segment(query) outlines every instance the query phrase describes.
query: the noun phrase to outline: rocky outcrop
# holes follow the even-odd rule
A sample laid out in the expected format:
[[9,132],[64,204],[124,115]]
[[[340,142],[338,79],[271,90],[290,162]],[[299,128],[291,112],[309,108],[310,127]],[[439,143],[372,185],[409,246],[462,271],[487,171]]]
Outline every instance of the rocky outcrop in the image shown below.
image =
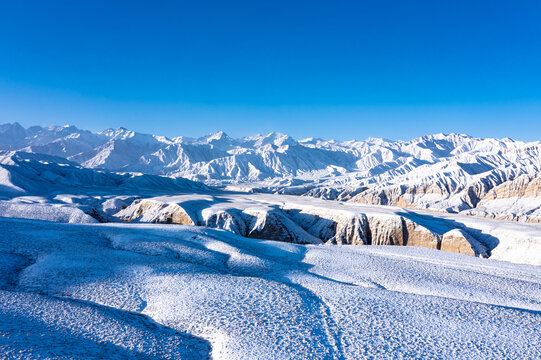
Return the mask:
[[439,249],[440,245],[441,238],[439,234],[433,232],[425,227],[414,222],[408,219],[402,217],[404,229],[404,239],[405,245],[409,246],[428,247],[426,248]]
[[402,217],[394,215],[380,215],[376,216],[370,215],[368,217],[369,227],[371,235],[371,245],[398,245],[402,246],[406,245],[404,230],[404,222]]
[[310,234],[279,210],[265,210],[249,209],[242,212],[248,216],[248,232],[247,237],[282,241],[295,243],[308,244],[319,244],[323,242]]
[[[481,178],[465,186],[454,186],[448,184],[434,183],[430,185],[395,185],[369,188],[352,197],[349,201],[366,204],[397,206],[404,208],[416,208],[420,209],[431,208],[453,212],[458,212],[466,214],[506,220],[533,222],[541,222],[541,175],[531,175],[525,174],[508,180],[504,174],[492,174]],[[510,199],[503,204],[504,199]]]
[[489,257],[489,253],[486,247],[479,242],[466,232],[466,231],[459,229],[455,229],[445,233],[442,237],[441,242],[441,250],[463,254],[478,256],[481,256],[485,258]]
[[191,215],[179,204],[148,199],[146,200],[137,200],[116,215],[125,221],[135,221],[195,225],[223,229],[245,237],[305,244],[320,244],[324,242],[331,244],[356,245],[379,245],[412,246],[440,249],[470,255],[487,256],[488,250],[478,241],[462,230],[453,230],[442,234],[433,231],[415,221],[400,214],[388,213],[365,213],[348,210],[330,209],[316,207],[300,208],[291,205],[273,206],[251,206],[246,208],[220,207],[215,209],[211,206],[202,210],[198,215]]
[[437,249],[439,245],[439,235],[412,221],[401,216],[392,214],[384,214],[372,215],[345,211],[321,209],[313,208],[314,209],[302,210],[288,209],[287,212],[290,217],[312,235],[330,244],[365,245],[387,245],[410,246],[419,246]]
[[366,190],[353,197],[350,201],[366,204],[398,206],[405,208],[429,208],[434,207],[443,211],[442,204],[448,203],[447,211],[458,212],[475,207],[484,196],[493,188],[502,182],[503,179],[489,175],[466,185],[459,185],[451,181],[442,180],[427,184],[423,183],[406,185],[401,185],[377,186]]
[[331,239],[331,243],[354,245],[370,245],[372,242],[372,237],[371,232],[366,214],[360,214],[352,217],[348,220],[337,221],[335,228],[336,228],[335,234]]
[[384,216],[381,215],[377,216],[369,216],[368,220],[371,237],[371,245],[388,245],[415,246],[439,249],[440,236],[426,228],[402,216],[394,215],[388,215]]
[[369,245],[371,242],[371,236],[367,218],[365,214],[353,214],[349,212],[334,211],[330,212],[324,209],[319,209],[315,208],[302,210],[289,208],[284,210],[292,220],[313,236],[331,244]]
[[171,203],[166,203],[153,200],[135,200],[131,205],[116,214],[121,220],[130,222],[136,220],[142,222],[163,223],[170,224],[193,225],[197,225],[194,220],[182,207],[177,204]]
[[305,244],[318,244],[323,243],[320,239],[310,234],[289,218],[280,210],[264,208],[247,209],[243,210],[235,209],[228,209],[216,211],[205,209],[201,212],[201,216],[190,215],[181,205],[173,203],[167,203],[155,200],[148,199],[146,200],[136,200],[128,207],[118,212],[116,216],[124,221],[132,221],[173,224],[206,226],[207,227],[223,229],[245,237]]
[[352,197],[351,201],[365,204],[382,205],[398,206],[406,208],[411,207],[416,207],[419,199],[426,195],[436,195],[441,198],[448,197],[450,194],[449,189],[440,187],[436,184],[430,185],[422,185],[414,186],[396,185],[380,188],[377,187],[369,188],[362,192]]
[[312,235],[306,231],[291,219],[282,210],[263,208],[251,208],[243,210],[233,209],[220,210],[213,213],[211,209],[206,209],[202,211],[201,225],[214,228],[224,229],[245,237],[280,241],[304,244],[319,244],[323,241]]
[[537,223],[541,223],[541,174],[534,176],[524,174],[512,180],[503,183],[491,189],[481,198],[476,207],[465,212],[465,214],[486,217],[503,220],[519,221]]
[[242,236],[247,236],[249,232],[246,222],[241,213],[241,211],[233,209],[228,209],[227,211],[223,210],[213,213],[203,211],[202,215],[203,219],[203,225],[207,227],[223,229]]

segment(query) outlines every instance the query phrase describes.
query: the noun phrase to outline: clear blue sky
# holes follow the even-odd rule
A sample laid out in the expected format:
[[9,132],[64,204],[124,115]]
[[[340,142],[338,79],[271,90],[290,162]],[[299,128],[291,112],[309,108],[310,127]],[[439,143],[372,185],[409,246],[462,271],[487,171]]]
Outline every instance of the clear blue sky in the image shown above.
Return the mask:
[[201,135],[222,129],[234,137],[278,130],[302,138],[311,136],[342,139],[376,137],[407,139],[429,133],[457,132],[486,137],[511,137],[527,140],[541,140],[541,1],[279,1],[275,0],[233,1],[17,1],[0,1],[0,123],[17,121],[26,126],[36,124],[72,124],[93,130],[122,126],[140,131],[169,135]]

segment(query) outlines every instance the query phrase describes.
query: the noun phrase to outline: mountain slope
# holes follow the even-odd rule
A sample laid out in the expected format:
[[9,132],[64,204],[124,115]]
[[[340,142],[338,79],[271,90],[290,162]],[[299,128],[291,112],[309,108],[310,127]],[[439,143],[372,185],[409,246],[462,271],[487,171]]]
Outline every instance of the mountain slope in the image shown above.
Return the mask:
[[174,178],[136,173],[119,173],[85,168],[72,161],[56,156],[18,151],[0,151],[0,216],[8,217],[29,218],[61,222],[69,222],[88,223],[109,220],[109,216],[138,197],[160,194],[174,194],[198,191],[206,191],[207,187],[200,183],[181,178]]

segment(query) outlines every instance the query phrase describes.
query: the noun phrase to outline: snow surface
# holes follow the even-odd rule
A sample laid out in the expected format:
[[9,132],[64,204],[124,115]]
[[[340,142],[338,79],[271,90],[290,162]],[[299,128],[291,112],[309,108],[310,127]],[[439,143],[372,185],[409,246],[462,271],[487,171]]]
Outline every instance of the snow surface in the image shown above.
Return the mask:
[[191,226],[147,224],[57,224],[34,220],[0,219],[0,354],[7,358],[140,358],[289,359],[437,358],[454,359],[476,359],[499,358],[532,359],[541,357],[541,267],[516,264],[421,248],[377,246],[312,246],[243,238],[225,231]]

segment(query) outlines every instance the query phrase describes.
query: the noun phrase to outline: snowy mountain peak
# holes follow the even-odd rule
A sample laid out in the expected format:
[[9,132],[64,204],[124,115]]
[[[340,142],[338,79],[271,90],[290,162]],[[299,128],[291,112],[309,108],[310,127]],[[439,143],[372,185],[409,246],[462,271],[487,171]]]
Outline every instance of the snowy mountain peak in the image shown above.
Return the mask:
[[9,123],[0,125],[0,143],[5,149],[9,149],[17,146],[22,143],[27,135],[26,131],[19,123],[15,122],[16,123]]
[[0,124],[0,133],[5,133],[9,131],[14,132],[23,132],[24,134],[25,130],[24,127],[23,127],[17,122],[13,122],[15,123],[10,123]]
[[234,140],[223,131],[219,131],[217,132],[216,132],[200,138],[197,142],[209,144],[213,143],[216,144],[220,143],[224,144],[226,143],[230,143]]
[[103,135],[108,137],[112,137],[115,131],[116,130],[112,128],[108,128],[106,129],[97,133],[100,135]]
[[230,137],[223,131],[218,131],[212,134],[211,134],[207,137],[208,141],[219,140],[226,139],[230,139]]
[[113,132],[111,137],[114,138],[121,139],[125,139],[133,137],[136,133],[123,127],[119,127],[118,129]]
[[278,132],[271,132],[265,135],[259,135],[244,138],[247,142],[251,143],[255,147],[261,147],[267,145],[274,145],[278,147],[288,145],[294,145],[298,143],[288,135]]

